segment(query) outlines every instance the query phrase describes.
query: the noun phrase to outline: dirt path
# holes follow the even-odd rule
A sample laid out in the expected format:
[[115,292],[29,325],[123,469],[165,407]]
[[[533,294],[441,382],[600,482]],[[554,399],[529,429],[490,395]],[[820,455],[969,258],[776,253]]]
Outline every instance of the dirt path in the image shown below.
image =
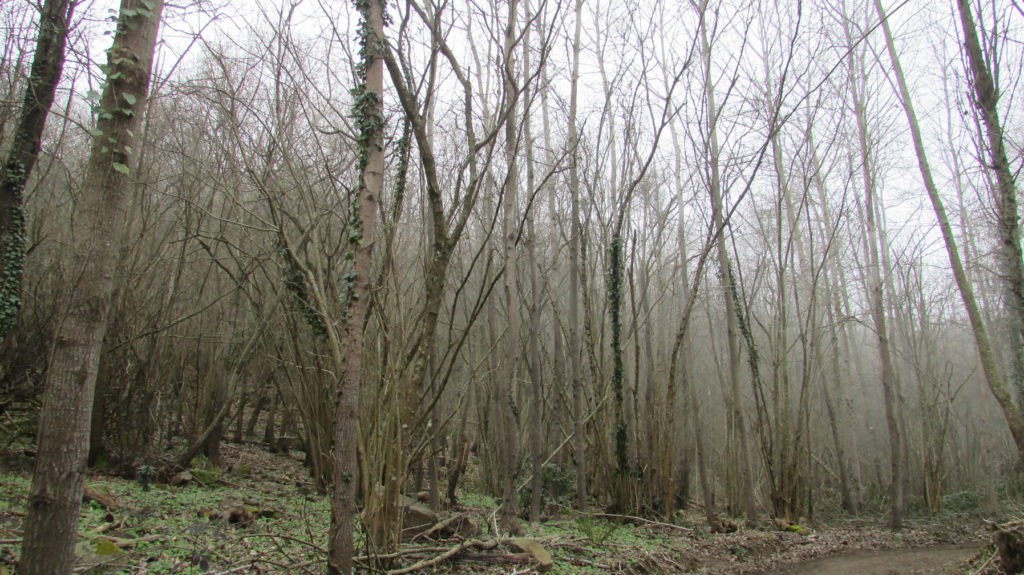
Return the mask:
[[918,549],[863,551],[831,556],[788,567],[766,571],[763,575],[910,575],[932,574],[937,575],[954,575],[962,572],[961,566],[977,552],[977,546],[950,546]]

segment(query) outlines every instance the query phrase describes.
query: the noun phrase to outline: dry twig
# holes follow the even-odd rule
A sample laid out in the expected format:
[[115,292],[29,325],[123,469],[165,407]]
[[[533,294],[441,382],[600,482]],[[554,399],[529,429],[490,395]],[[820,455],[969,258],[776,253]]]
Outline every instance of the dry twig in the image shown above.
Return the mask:
[[463,542],[449,549],[445,552],[433,558],[421,561],[404,568],[388,571],[388,575],[403,575],[434,566],[443,562],[470,548],[485,550],[494,549],[498,544],[500,540],[483,541],[475,539]]

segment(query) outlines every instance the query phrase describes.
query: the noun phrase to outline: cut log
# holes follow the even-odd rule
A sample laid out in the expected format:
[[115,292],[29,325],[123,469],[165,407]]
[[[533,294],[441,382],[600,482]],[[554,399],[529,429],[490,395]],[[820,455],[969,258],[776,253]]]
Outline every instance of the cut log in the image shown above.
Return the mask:
[[86,486],[83,493],[83,501],[87,502],[94,501],[100,504],[105,509],[111,512],[119,509],[124,506],[117,498],[112,495],[101,492],[91,487]]
[[738,531],[738,525],[730,520],[721,518],[715,518],[710,523],[711,533],[732,533]]
[[549,552],[539,543],[531,539],[523,538],[513,538],[509,543],[512,548],[524,553],[530,554],[537,564],[536,569],[541,572],[548,572],[553,566],[553,561]]
[[403,508],[403,523],[402,538],[403,542],[409,542],[421,535],[426,533],[437,523],[439,519],[437,515],[427,507],[419,503],[412,499],[407,498]]
[[463,539],[469,539],[480,536],[481,531],[479,526],[471,520],[467,514],[463,513],[458,513],[447,518],[431,527],[430,529],[422,534],[424,537],[433,538],[446,538],[457,537]]

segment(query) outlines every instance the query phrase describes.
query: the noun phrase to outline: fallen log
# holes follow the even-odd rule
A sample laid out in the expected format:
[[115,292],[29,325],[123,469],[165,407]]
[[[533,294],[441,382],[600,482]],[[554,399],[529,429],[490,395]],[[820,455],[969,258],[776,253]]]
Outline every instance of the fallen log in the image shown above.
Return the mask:
[[[443,553],[431,558],[419,561],[409,566],[388,571],[386,575],[403,575],[424,569],[434,567],[446,561],[455,559],[480,562],[531,565],[541,572],[549,571],[553,566],[553,560],[549,552],[538,542],[527,538],[513,538],[515,539],[468,540],[446,549]],[[487,551],[495,549],[499,544],[508,546],[516,552],[510,553],[463,553],[470,550]]]
[[480,528],[464,513],[457,513],[437,523],[428,530],[415,537],[414,539],[421,537],[428,538],[440,537],[445,538],[455,536],[464,539],[468,539],[476,537],[480,535]]
[[99,491],[89,486],[85,486],[83,494],[83,501],[94,501],[100,504],[105,509],[111,512],[120,509],[123,505],[116,497]]
[[530,539],[522,538],[517,538],[510,541],[510,546],[530,556],[536,562],[538,571],[543,572],[549,571],[553,566],[553,560],[549,552],[538,542]]
[[407,567],[388,571],[388,575],[403,575],[434,566],[446,561],[464,551],[472,548],[484,550],[489,550],[494,548],[498,545],[499,540],[482,541],[474,540],[465,541],[449,549],[440,555],[430,559],[421,561]]

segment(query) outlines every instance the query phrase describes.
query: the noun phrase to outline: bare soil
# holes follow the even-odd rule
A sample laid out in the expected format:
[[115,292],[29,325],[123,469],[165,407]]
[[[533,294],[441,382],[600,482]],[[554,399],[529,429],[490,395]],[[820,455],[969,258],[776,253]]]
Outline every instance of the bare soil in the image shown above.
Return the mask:
[[878,550],[862,551],[830,556],[777,570],[764,571],[763,575],[922,575],[950,575],[962,573],[964,567],[978,552],[978,546],[958,545],[916,549]]

